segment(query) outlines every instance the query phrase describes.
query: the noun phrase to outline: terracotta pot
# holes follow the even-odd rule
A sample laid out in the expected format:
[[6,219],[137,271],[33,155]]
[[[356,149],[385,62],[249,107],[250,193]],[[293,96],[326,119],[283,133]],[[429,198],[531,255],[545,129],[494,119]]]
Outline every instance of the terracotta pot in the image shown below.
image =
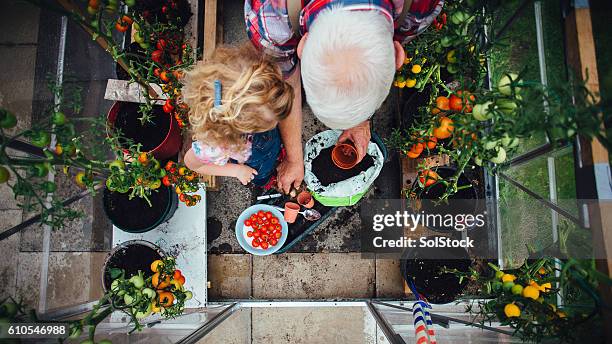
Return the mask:
[[296,203],[290,202],[286,202],[285,205],[284,217],[288,224],[289,223],[294,223],[300,210],[300,205]]
[[341,143],[336,145],[332,151],[332,160],[336,166],[342,169],[350,169],[357,165],[358,161],[357,151],[355,147],[351,144]]
[[[170,119],[170,124],[169,129],[165,136],[164,140],[156,147],[149,151],[157,160],[163,160],[174,156],[180,151],[182,144],[181,130],[174,116],[168,115]],[[111,108],[107,116],[107,120],[110,128],[112,128],[114,124],[123,102],[116,101]],[[134,116],[140,116],[139,114],[135,113]]]
[[302,206],[309,209],[313,207],[314,205],[314,199],[311,194],[307,191],[302,191],[297,197],[297,202]]

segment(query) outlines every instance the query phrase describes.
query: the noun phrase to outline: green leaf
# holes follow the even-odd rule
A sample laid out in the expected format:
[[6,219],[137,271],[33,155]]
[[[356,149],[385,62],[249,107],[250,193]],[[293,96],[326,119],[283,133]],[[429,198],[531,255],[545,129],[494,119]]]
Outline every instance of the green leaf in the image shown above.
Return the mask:
[[123,272],[123,270],[118,268],[112,268],[111,267],[110,272],[111,279],[115,279],[119,277],[120,277]]

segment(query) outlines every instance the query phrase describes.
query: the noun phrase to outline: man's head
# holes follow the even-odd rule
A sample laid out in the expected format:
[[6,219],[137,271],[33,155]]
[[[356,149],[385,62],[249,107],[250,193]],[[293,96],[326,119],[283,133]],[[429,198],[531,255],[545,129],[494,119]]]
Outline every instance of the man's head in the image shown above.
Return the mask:
[[314,113],[325,125],[333,129],[348,129],[368,119],[380,106],[386,97],[392,84],[398,61],[400,66],[404,59],[404,51],[400,44],[393,41],[393,24],[385,15],[377,11],[348,11],[337,7],[320,13],[311,25],[308,34],[301,39],[297,54],[301,56],[301,67],[302,79],[308,102]]

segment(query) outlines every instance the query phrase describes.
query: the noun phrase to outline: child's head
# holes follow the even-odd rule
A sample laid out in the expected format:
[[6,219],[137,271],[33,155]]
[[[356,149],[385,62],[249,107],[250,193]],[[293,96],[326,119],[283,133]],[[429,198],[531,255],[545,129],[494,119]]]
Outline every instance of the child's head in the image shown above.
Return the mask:
[[[238,147],[244,144],[245,134],[268,131],[274,128],[278,122],[289,115],[293,101],[293,88],[283,80],[282,73],[275,63],[265,58],[249,45],[239,47],[223,47],[217,48],[210,59],[205,62],[200,62],[186,75],[182,92],[184,101],[190,108],[189,119],[194,139],[210,144],[228,147]],[[214,107],[215,93],[215,80],[220,80],[222,87],[220,107]]]

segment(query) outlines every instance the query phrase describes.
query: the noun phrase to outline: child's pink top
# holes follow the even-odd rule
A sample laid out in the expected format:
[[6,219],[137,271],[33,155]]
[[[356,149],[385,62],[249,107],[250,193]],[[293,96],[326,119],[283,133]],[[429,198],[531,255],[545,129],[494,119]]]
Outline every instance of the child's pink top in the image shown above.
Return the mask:
[[234,152],[219,146],[211,146],[199,141],[192,142],[192,148],[196,158],[206,164],[213,164],[221,166],[227,164],[230,159],[235,160],[236,162],[241,164],[246,162],[250,158],[252,150],[252,137],[250,134],[247,139],[243,150],[239,152]]

